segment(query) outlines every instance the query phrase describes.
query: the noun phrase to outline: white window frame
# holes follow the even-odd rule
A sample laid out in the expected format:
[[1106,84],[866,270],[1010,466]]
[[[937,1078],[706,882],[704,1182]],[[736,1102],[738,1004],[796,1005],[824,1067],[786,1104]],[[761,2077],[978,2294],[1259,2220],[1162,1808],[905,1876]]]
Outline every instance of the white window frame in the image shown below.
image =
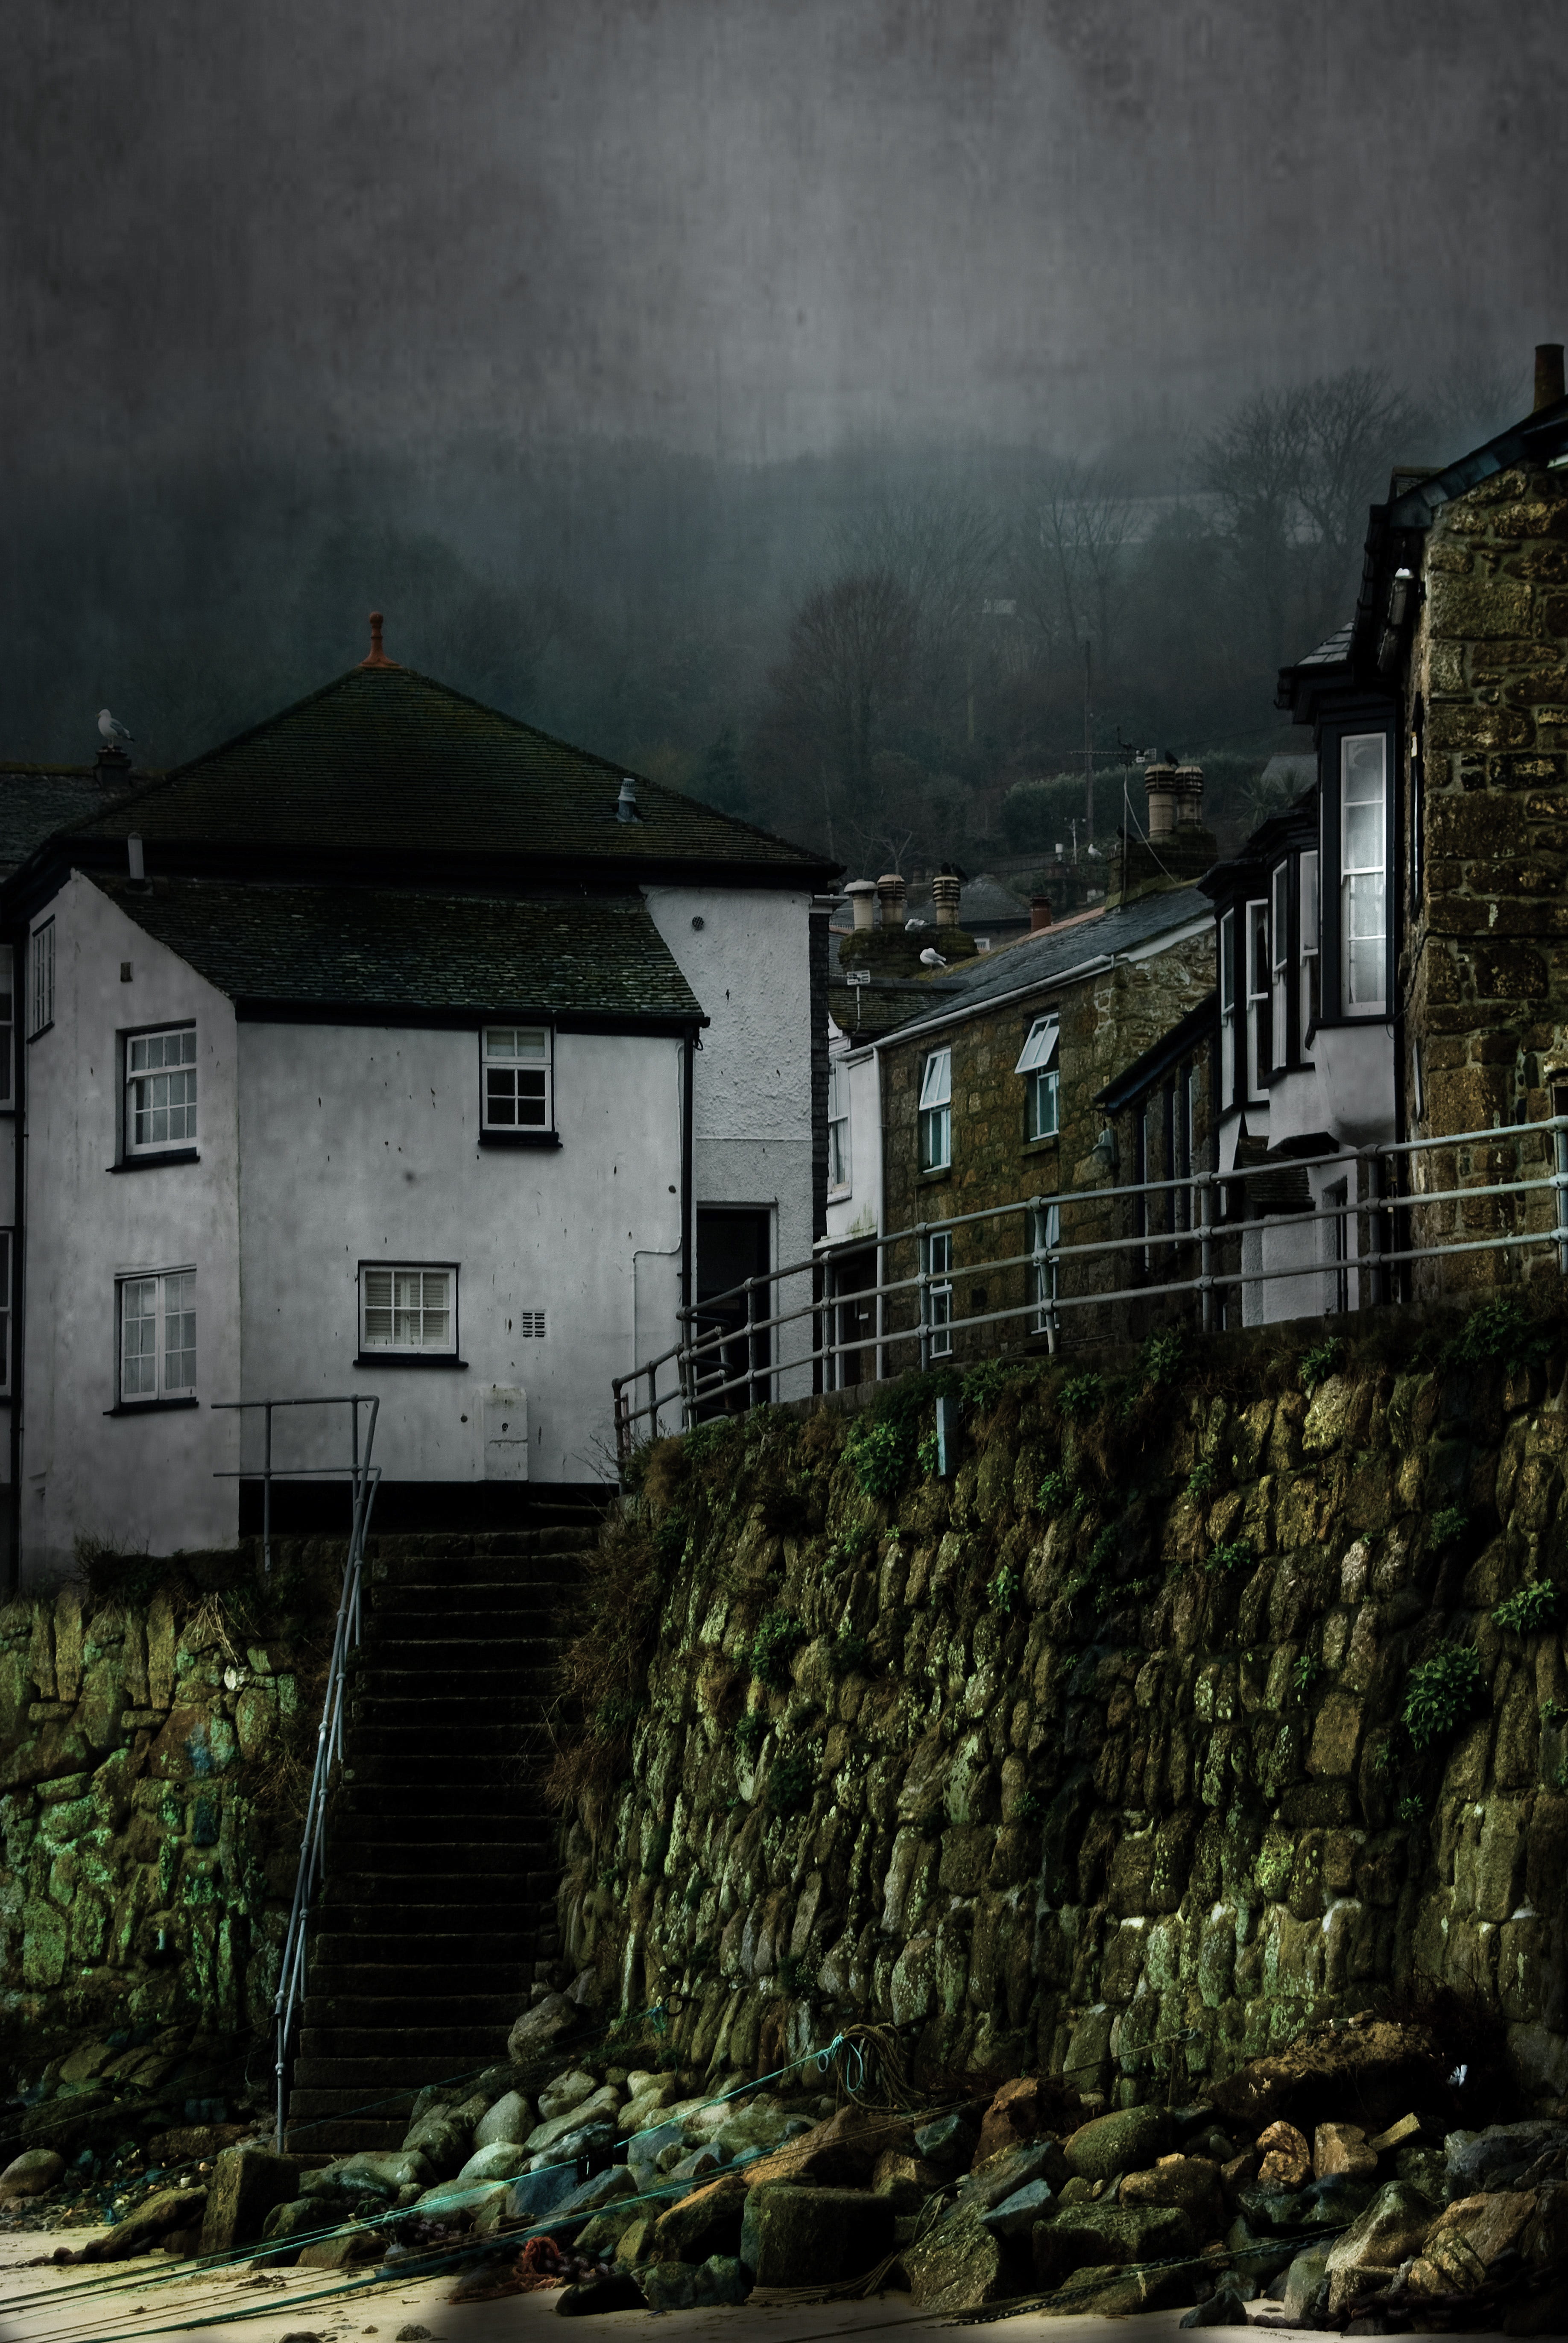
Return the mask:
[[1246,990],[1246,1096],[1249,1102],[1266,1101],[1267,1091],[1261,1069],[1263,1013],[1269,1005],[1268,900],[1255,898],[1245,904],[1245,955],[1244,976]]
[[1302,1058],[1311,1058],[1311,1037],[1321,1014],[1319,860],[1316,848],[1302,853],[1299,859],[1298,890],[1300,925],[1300,1043]]
[[[523,1022],[488,1025],[480,1030],[481,1125],[484,1131],[509,1136],[548,1137],[554,1134],[553,1029],[546,1024]],[[517,1074],[542,1074],[541,1119],[520,1120],[517,1111],[524,1101],[514,1086],[511,1117],[492,1109],[490,1074],[504,1076],[509,1070]],[[540,1045],[536,1049],[518,1046],[519,1036],[528,1036]]]
[[[126,1158],[162,1154],[196,1148],[197,1137],[198,1085],[196,1064],[196,1026],[190,1021],[124,1034],[124,1153]],[[138,1136],[138,1122],[161,1115],[167,1119],[163,1135]],[[137,1066],[136,1061],[139,1050],[151,1055],[154,1043],[159,1046],[158,1062]],[[178,1039],[178,1055],[170,1060],[167,1046]]]
[[828,1135],[828,1181],[829,1193],[839,1197],[852,1192],[852,1167],[849,1069],[842,1054],[829,1058]]
[[1025,1143],[1060,1136],[1060,1018],[1050,1014],[1034,1021],[1013,1071],[1025,1077]]
[[919,1169],[923,1172],[948,1170],[951,1164],[951,1049],[946,1045],[929,1053],[923,1061],[919,1105]]
[[15,1020],[14,947],[0,944],[0,1109],[9,1108],[15,1104]]
[[31,932],[29,957],[28,1040],[35,1038],[53,1024],[55,1014],[55,921],[52,917]]
[[937,1232],[924,1240],[929,1282],[925,1289],[928,1355],[934,1358],[952,1355],[952,1239],[950,1232]]
[[1235,912],[1233,908],[1225,911],[1220,921],[1219,954],[1221,1024],[1221,1112],[1233,1105],[1236,1084],[1236,1057]]
[[[195,1402],[197,1393],[196,1270],[189,1263],[175,1269],[127,1272],[116,1277],[116,1403],[121,1410]],[[136,1337],[134,1351],[128,1344],[134,1329]]]
[[1289,938],[1290,865],[1287,858],[1275,866],[1271,875],[1270,914],[1270,946],[1271,989],[1271,1050],[1274,1065],[1285,1064],[1289,1032]]
[[[1386,733],[1380,731],[1344,735],[1340,743],[1341,1013],[1346,1017],[1383,1015],[1387,1007],[1387,875],[1388,744]],[[1378,788],[1376,797],[1350,798],[1353,752],[1375,744],[1378,754]],[[1357,945],[1374,945],[1377,990],[1356,990]],[[1362,859],[1353,860],[1351,841],[1352,809],[1376,807],[1376,822],[1363,824]],[[1376,930],[1365,922],[1374,914],[1368,907],[1375,907]],[[1364,859],[1375,837],[1375,853]],[[1362,932],[1356,930],[1358,911],[1362,916]]]
[[[458,1265],[451,1262],[361,1262],[358,1272],[358,1341],[360,1356],[367,1362],[397,1358],[428,1360],[456,1359],[458,1350]],[[445,1315],[447,1331],[443,1339],[427,1340],[426,1320]],[[420,1321],[417,1339],[398,1339],[398,1320],[405,1321],[405,1336],[411,1331],[406,1322],[416,1316]],[[378,1320],[385,1312],[389,1322],[386,1332],[370,1324],[373,1312]],[[398,1281],[420,1280],[417,1299],[410,1285]]]

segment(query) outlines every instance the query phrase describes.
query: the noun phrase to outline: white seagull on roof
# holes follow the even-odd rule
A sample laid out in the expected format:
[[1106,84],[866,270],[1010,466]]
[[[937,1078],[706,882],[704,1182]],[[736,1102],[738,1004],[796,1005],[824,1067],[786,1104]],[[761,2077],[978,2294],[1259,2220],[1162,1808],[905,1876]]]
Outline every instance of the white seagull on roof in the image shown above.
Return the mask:
[[112,746],[132,742],[133,737],[106,707],[98,712],[97,723],[100,733],[106,742]]
[[931,947],[927,947],[919,954],[921,964],[929,968],[945,967],[948,963],[947,960]]

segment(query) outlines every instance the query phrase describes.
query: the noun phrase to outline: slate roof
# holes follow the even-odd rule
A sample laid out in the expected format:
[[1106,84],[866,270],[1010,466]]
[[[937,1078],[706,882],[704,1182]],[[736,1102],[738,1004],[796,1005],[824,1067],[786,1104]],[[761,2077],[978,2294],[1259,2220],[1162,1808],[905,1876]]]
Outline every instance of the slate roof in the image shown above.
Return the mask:
[[95,767],[0,767],[0,874],[17,867],[40,844],[62,826],[97,815],[129,785],[125,779],[104,780]]
[[645,778],[637,780],[639,821],[622,824],[615,814],[624,768],[570,746],[405,667],[357,667],[309,697],[172,772],[111,810],[74,824],[67,840],[119,840],[134,830],[146,840],[214,849],[265,848],[608,859],[652,865],[669,859],[797,870],[803,885],[829,868],[821,858]]
[[584,1012],[633,1020],[698,1021],[703,1013],[642,900],[599,898],[563,902],[449,895],[382,887],[315,887],[156,878],[146,885],[99,877],[94,880],[137,926],[169,948],[229,998],[258,1006],[411,1008],[452,1011]]
[[893,1038],[902,1041],[919,1033],[925,1025],[984,1008],[990,1001],[1052,982],[1087,963],[1152,942],[1161,936],[1212,916],[1212,907],[1197,886],[1153,892],[1136,900],[1024,936],[1000,952],[954,964],[942,974],[944,993],[960,996],[934,1004],[931,1018],[906,1026]]

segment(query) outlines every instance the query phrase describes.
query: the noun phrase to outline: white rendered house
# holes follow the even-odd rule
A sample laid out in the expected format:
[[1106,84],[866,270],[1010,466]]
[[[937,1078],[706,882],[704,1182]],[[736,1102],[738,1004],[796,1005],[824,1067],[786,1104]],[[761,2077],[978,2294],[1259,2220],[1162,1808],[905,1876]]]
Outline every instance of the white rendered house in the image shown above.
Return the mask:
[[[215,1403],[377,1393],[381,1527],[498,1523],[518,1518],[529,1486],[596,1483],[614,1473],[610,1379],[677,1338],[678,1309],[729,1283],[737,1257],[768,1267],[809,1252],[824,1222],[826,1137],[811,1035],[826,1027],[811,899],[831,872],[802,851],[481,707],[378,656],[267,723],[48,839],[5,884],[5,918],[19,970],[10,1423],[14,1580],[57,1573],[83,1536],[157,1552],[229,1544],[257,1524],[261,1422]],[[276,1420],[275,1468],[338,1463],[348,1451],[346,1411],[292,1410]],[[305,1482],[274,1493],[276,1526],[325,1526],[347,1514],[343,1493]]]

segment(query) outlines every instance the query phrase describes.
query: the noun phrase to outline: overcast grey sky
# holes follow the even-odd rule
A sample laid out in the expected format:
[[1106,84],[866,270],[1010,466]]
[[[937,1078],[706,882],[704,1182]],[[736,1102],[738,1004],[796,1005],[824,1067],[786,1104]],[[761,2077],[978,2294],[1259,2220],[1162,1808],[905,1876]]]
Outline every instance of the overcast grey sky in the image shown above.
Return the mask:
[[1417,392],[1459,353],[1518,355],[1568,327],[1561,223],[1568,11],[1553,0],[396,0],[349,8],[327,0],[10,0],[0,33],[0,167],[7,289],[6,454],[47,473],[62,455],[90,467],[283,447],[417,447],[477,428],[538,437],[585,429],[739,458],[783,457],[872,433],[1089,443],[1136,411],[1181,422],[1260,383],[1371,362],[1399,371]]

